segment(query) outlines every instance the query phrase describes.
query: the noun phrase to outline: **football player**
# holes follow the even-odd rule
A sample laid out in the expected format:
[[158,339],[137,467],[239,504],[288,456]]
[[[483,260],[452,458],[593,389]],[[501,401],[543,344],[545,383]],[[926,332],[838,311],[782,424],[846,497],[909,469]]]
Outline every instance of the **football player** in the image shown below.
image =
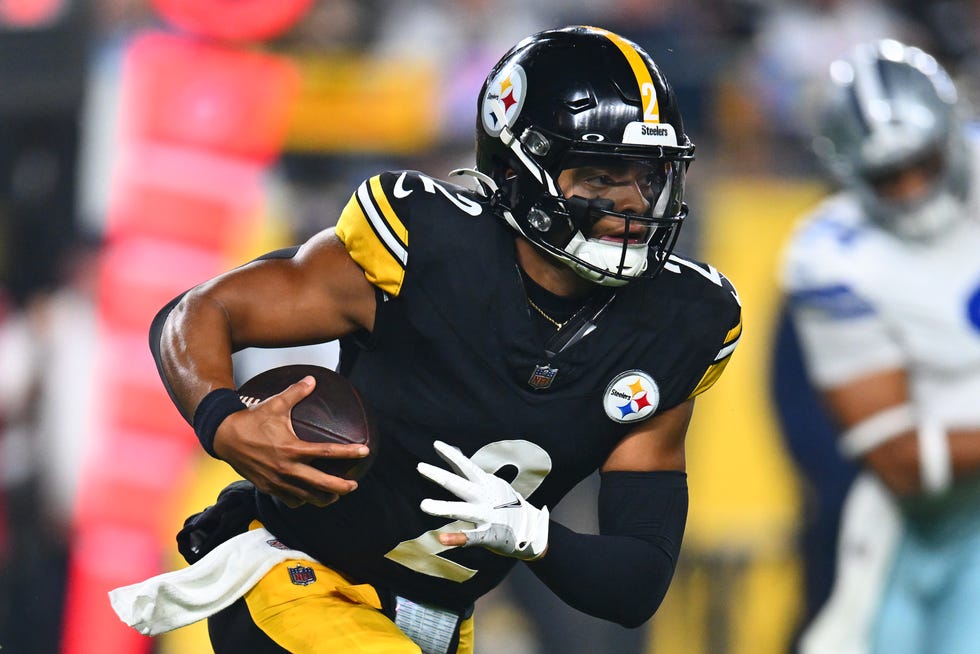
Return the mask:
[[975,607],[980,606],[980,348],[980,211],[978,200],[977,139],[965,126],[953,82],[931,55],[891,39],[865,44],[831,66],[828,98],[814,149],[841,187],[801,224],[787,248],[785,283],[810,374],[839,425],[841,451],[864,466],[844,507],[837,576],[830,599],[803,637],[801,651],[808,654],[915,653],[963,654],[976,651],[980,636]]
[[[712,266],[671,253],[685,217],[684,179],[694,152],[673,93],[653,59],[635,44],[604,29],[580,26],[537,33],[516,45],[489,73],[477,102],[475,170],[456,171],[471,183],[455,184],[412,171],[383,172],[359,185],[335,226],[295,249],[270,254],[192,289],[161,312],[150,338],[166,387],[210,454],[226,462],[256,487],[245,504],[253,529],[222,544],[187,570],[234,578],[214,601],[161,592],[139,606],[156,606],[165,619],[134,623],[148,634],[210,614],[210,634],[217,652],[473,652],[472,604],[522,561],[571,607],[624,625],[639,626],[654,613],[668,588],[681,544],[688,506],[684,442],[696,397],[715,383],[740,339],[739,300],[730,282]],[[378,415],[383,443],[368,474],[356,483],[319,472],[310,462],[317,457],[363,457],[359,447],[300,442],[290,428],[289,408],[312,391],[310,379],[299,380],[279,395],[246,409],[235,392],[231,353],[247,346],[272,347],[341,339],[341,369]],[[576,533],[550,520],[548,509],[596,469],[602,471],[598,536]]]

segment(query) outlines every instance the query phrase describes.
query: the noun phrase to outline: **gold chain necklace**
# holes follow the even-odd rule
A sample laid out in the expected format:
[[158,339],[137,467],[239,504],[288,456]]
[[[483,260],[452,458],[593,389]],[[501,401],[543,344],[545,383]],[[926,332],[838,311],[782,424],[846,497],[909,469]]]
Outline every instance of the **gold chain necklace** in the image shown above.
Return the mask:
[[559,330],[569,321],[559,322],[552,317],[548,314],[542,309],[529,297],[526,297],[531,307],[535,309],[544,319],[550,323],[555,326],[556,330]]

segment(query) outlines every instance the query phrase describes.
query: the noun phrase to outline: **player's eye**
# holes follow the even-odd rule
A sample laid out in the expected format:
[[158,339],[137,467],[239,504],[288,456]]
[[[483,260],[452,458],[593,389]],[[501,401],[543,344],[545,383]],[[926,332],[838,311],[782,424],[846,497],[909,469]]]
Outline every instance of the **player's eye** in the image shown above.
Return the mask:
[[666,183],[668,176],[668,171],[665,164],[665,167],[661,169],[651,169],[641,176],[641,184],[652,189],[659,189]]
[[619,185],[621,182],[609,175],[600,175],[594,179],[594,184],[598,186],[604,186],[611,187]]

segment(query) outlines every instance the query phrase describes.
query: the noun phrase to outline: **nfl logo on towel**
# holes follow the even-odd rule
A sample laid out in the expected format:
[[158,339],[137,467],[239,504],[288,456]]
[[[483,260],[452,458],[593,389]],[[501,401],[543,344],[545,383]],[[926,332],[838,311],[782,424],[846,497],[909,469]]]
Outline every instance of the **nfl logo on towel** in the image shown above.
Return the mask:
[[536,365],[534,370],[528,382],[529,386],[534,389],[546,389],[550,387],[559,370],[548,365]]
[[287,568],[292,584],[305,586],[314,583],[316,580],[316,576],[314,571],[311,567],[301,566]]

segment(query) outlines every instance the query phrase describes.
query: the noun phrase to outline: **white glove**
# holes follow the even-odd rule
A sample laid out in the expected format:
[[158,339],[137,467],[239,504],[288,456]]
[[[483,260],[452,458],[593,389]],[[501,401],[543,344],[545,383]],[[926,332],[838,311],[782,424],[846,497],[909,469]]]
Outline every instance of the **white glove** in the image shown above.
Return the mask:
[[463,500],[459,502],[424,499],[419,508],[431,515],[472,522],[476,528],[460,532],[467,536],[466,546],[482,546],[500,555],[526,560],[533,560],[543,555],[548,543],[549,513],[547,507],[538,509],[531,505],[506,481],[485,471],[456,448],[438,440],[433,444],[437,452],[450,466],[456,474],[423,462],[417,465],[418,472]]

